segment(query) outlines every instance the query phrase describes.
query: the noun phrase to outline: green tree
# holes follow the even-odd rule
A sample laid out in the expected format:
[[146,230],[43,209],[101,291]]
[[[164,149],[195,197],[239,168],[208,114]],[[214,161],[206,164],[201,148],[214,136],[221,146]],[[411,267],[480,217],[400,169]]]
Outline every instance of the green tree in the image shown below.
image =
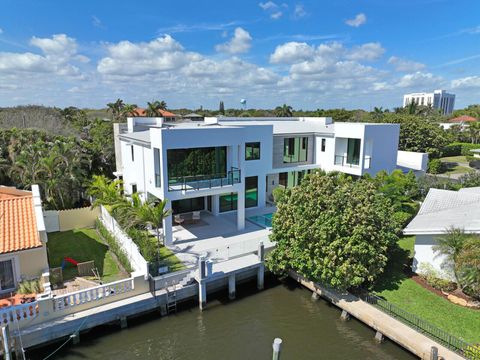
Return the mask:
[[383,271],[387,261],[387,250],[397,239],[398,226],[392,219],[393,212],[390,201],[385,197],[378,194],[375,184],[367,179],[354,180],[341,174],[334,173],[326,174],[319,173],[306,176],[299,186],[286,190],[277,200],[277,211],[273,218],[271,240],[277,243],[276,247],[269,256],[267,265],[275,273],[284,273],[291,269],[297,271],[314,281],[320,281],[336,288],[346,288],[360,286],[366,283],[372,284]]
[[293,109],[291,106],[284,104],[281,106],[279,106],[275,108],[274,112],[276,117],[292,117],[293,115]]
[[475,235],[469,237],[465,242],[457,259],[458,274],[463,291],[468,291],[473,296],[480,299],[480,237]]
[[163,101],[158,101],[148,102],[147,103],[146,115],[149,117],[162,117],[161,110],[166,110],[167,108],[167,104]]
[[101,205],[114,206],[118,206],[119,203],[123,203],[122,188],[122,181],[118,180],[113,180],[109,179],[103,175],[94,175],[92,181],[88,184],[87,189],[87,194],[92,197],[94,201],[91,203],[95,207]]
[[108,112],[109,110],[112,114],[112,120],[115,122],[121,122],[123,110],[125,106],[125,104],[122,99],[117,99],[115,102],[107,104]]
[[220,101],[219,108],[219,112],[220,114],[225,115],[224,102],[222,101]]

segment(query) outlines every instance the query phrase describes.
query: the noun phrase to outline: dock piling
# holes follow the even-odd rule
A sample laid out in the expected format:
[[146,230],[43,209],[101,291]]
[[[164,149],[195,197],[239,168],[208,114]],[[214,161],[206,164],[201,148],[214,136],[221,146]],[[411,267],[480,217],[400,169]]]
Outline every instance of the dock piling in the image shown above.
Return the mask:
[[3,326],[2,326],[1,330],[2,334],[2,339],[4,355],[5,360],[11,360],[10,340],[9,333],[8,324]]
[[77,331],[71,335],[69,336],[72,338],[72,342],[75,346],[76,345],[80,343],[80,336],[79,331]]
[[430,356],[430,360],[439,360],[438,352],[438,348],[434,346],[432,346],[431,349]]
[[384,335],[379,331],[377,331],[375,335],[375,341],[379,343],[382,343],[384,340]]
[[350,315],[346,310],[342,310],[341,317],[340,316],[341,320],[346,321],[350,319]]
[[259,266],[257,274],[257,289],[259,290],[263,290],[264,288],[264,271],[265,273],[264,265],[262,262]]
[[282,339],[280,338],[275,338],[272,346],[273,348],[273,355],[272,359],[275,360],[279,360],[281,351]]
[[318,293],[314,291],[313,293],[312,291],[312,294],[311,299],[315,301],[319,300],[320,298],[319,294]]
[[128,327],[127,319],[126,316],[121,316],[119,320],[120,320],[120,325],[121,329],[124,329]]
[[228,289],[229,299],[231,300],[235,299],[236,295],[236,282],[235,273],[232,274],[228,276]]

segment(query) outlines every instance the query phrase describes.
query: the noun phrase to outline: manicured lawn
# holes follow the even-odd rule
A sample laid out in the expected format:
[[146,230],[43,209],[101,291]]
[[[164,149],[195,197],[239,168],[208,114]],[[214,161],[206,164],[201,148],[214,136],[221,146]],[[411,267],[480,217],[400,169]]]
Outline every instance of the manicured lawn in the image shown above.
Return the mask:
[[[76,229],[71,231],[53,233],[49,233],[47,247],[50,267],[60,267],[62,263],[63,258],[69,257],[79,262],[94,261],[103,282],[109,282],[125,278],[125,275],[121,270],[115,258],[109,250],[107,245],[102,242],[95,229]],[[68,263],[63,270],[63,276],[65,280],[71,279],[77,276],[77,268],[72,264]]]
[[160,249],[160,261],[166,265],[164,266],[169,266],[169,268],[171,272],[182,270],[186,268],[186,267],[174,254],[171,250],[163,246]]
[[392,256],[385,272],[375,288],[375,293],[380,296],[404,309],[433,324],[451,334],[471,343],[480,343],[480,311],[466,308],[456,305],[424,288],[408,277],[403,270],[403,267],[408,264],[413,254],[414,237],[405,237],[399,240],[398,246]]
[[468,164],[468,161],[465,156],[453,156],[449,157],[444,157],[440,159],[443,162],[446,169],[443,173],[446,174],[454,174],[467,173],[472,171],[474,170],[469,167],[460,165],[461,164]]
[[443,162],[450,162],[463,163],[467,163],[468,165],[468,161],[465,156],[459,155],[461,156],[457,156],[443,157],[439,159]]

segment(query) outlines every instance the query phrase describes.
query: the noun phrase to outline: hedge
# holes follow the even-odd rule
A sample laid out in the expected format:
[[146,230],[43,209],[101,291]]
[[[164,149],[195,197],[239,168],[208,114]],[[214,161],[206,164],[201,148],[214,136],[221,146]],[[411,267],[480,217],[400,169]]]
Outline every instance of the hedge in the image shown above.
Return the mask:
[[95,223],[96,228],[98,232],[108,245],[110,250],[115,254],[120,263],[126,271],[130,273],[133,272],[133,269],[126,253],[119,245],[115,238],[114,238],[98,218]]
[[443,156],[457,156],[462,155],[467,156],[471,156],[472,154],[469,150],[476,149],[480,149],[480,144],[475,144],[458,142],[454,142],[446,146],[443,150]]

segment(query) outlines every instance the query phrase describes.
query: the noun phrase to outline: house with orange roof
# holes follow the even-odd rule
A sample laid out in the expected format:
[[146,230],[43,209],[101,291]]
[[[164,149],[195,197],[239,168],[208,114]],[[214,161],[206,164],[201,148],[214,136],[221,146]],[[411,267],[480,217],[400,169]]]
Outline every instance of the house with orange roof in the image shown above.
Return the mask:
[[[170,111],[159,109],[159,112],[166,122],[170,121],[174,121],[176,120],[178,116]],[[136,108],[133,114],[130,114],[134,117],[147,117],[147,113],[145,109],[141,108]]]
[[462,115],[457,117],[449,119],[448,122],[451,123],[459,123],[463,124],[464,123],[468,123],[477,121],[477,118],[470,116],[466,115]]
[[47,235],[45,226],[39,189],[38,185],[32,185],[32,191],[26,191],[0,185],[0,294],[14,291],[21,280],[30,280],[41,277],[49,269],[46,246],[47,240]]

